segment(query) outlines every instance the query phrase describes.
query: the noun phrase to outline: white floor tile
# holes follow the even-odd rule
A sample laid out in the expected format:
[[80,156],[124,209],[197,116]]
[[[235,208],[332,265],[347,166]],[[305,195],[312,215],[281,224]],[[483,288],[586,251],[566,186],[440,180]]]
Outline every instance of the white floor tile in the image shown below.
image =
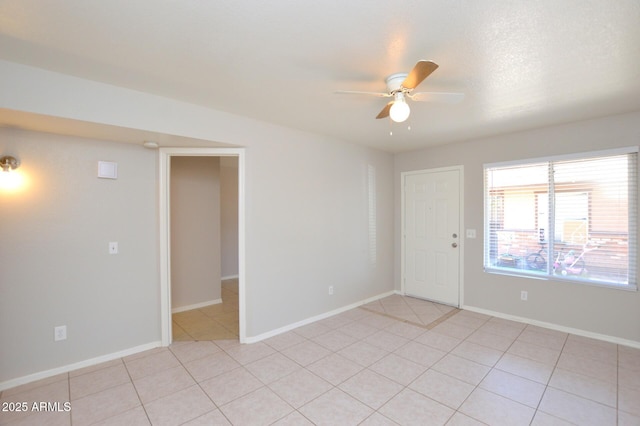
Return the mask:
[[[640,425],[640,350],[493,317],[417,299],[394,295],[253,344],[241,345],[238,340],[228,336],[214,341],[177,341],[169,348],[158,348],[23,385],[0,392],[0,402],[70,402],[72,412],[0,412],[0,425],[142,425],[182,424],[189,425],[350,425],[432,425],[529,424],[536,426],[577,424],[584,425]],[[199,319],[214,325],[213,319],[237,320],[236,314],[218,305],[179,315],[174,319],[194,333],[203,327],[193,322]],[[237,291],[225,281],[222,295],[237,306]]]

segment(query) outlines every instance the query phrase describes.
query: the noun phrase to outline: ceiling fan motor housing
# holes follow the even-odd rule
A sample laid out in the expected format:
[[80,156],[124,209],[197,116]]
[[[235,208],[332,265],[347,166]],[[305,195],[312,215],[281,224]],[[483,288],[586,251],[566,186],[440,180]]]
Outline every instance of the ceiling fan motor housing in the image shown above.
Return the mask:
[[394,73],[387,77],[386,80],[387,88],[390,94],[394,94],[396,92],[400,91],[404,91],[402,85],[409,73]]

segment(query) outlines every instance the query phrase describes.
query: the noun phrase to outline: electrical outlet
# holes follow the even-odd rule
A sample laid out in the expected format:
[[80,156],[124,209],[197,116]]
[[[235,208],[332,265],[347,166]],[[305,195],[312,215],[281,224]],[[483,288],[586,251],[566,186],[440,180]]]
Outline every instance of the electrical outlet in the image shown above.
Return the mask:
[[328,290],[328,294],[331,295],[333,295],[334,294],[334,290],[333,286],[329,286]]
[[54,341],[59,341],[68,339],[67,338],[67,330],[66,326],[56,326],[58,327],[54,327]]
[[528,292],[526,291],[521,291],[521,300],[523,301],[527,301],[528,299]]

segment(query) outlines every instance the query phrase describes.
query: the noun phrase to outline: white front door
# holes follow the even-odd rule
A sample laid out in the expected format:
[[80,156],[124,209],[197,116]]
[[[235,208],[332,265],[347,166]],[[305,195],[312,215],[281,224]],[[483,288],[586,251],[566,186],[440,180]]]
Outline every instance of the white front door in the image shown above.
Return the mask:
[[404,294],[459,307],[460,248],[461,243],[460,230],[460,169],[439,170],[407,173],[403,175],[404,195],[403,211],[404,217]]

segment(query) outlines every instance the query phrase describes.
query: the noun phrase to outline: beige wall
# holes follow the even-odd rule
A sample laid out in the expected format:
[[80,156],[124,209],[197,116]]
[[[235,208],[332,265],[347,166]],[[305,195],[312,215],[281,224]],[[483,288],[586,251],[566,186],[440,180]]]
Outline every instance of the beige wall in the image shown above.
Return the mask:
[[[257,338],[273,331],[393,290],[393,156],[387,153],[174,100],[11,63],[0,61],[0,111],[18,111],[25,119],[33,117],[56,123],[56,132],[90,131],[97,122],[101,131],[117,127],[121,135],[130,129],[157,136],[166,146],[184,146],[185,138],[199,138],[198,146],[218,146],[225,144],[245,147],[245,236],[246,337]],[[15,346],[1,345],[0,382],[57,367],[63,367],[98,356],[111,356],[117,351],[157,343],[160,338],[158,259],[159,253],[157,182],[157,153],[141,148],[142,140],[131,139],[132,144],[98,142],[109,158],[122,158],[122,171],[135,170],[134,181],[120,181],[118,203],[125,199],[127,216],[115,221],[114,231],[134,235],[135,258],[117,257],[128,263],[112,271],[103,265],[114,258],[98,260],[99,272],[107,271],[107,279],[89,267],[97,262],[81,263],[86,251],[58,251],[53,259],[75,275],[69,284],[62,275],[52,278],[49,269],[37,267],[44,261],[39,257],[57,248],[51,241],[44,252],[30,252],[27,248],[9,258],[22,265],[9,276],[18,283],[1,302],[13,308],[0,314],[9,316],[11,323],[26,324],[19,335],[3,318],[0,339],[3,343],[19,336],[20,343]],[[51,344],[55,317],[41,320],[28,305],[38,294],[38,289],[23,285],[17,277],[22,269],[29,269],[32,280],[70,287],[59,297],[47,300],[48,311],[64,312],[71,306],[76,318],[68,334],[77,336],[76,327],[87,327],[74,347]],[[85,229],[95,227],[95,216],[51,202],[46,206],[54,211],[65,232],[57,232],[56,244],[73,245]],[[67,137],[54,137],[35,157],[40,159],[35,170],[54,168],[44,157],[51,154],[57,170],[65,170],[68,163],[76,164],[85,140],[66,146]],[[40,213],[23,206],[24,224],[16,229],[26,231],[31,244],[37,244],[39,235],[27,230],[42,226],[30,219]],[[74,193],[80,204],[95,206],[96,191],[85,188]],[[51,194],[69,193],[75,182],[84,182],[74,178],[63,187],[54,186]],[[368,169],[375,171],[376,186],[368,185]],[[100,248],[111,237],[99,238]],[[328,285],[334,286],[334,295],[328,295]],[[60,352],[51,357],[49,348]],[[123,251],[130,242],[120,242]],[[11,234],[14,239],[21,233],[17,230]],[[115,310],[116,316],[103,314]]]
[[171,255],[171,305],[173,310],[202,304],[219,302],[221,296],[221,240],[220,223],[221,219],[220,186],[220,161],[218,157],[187,157],[175,156],[171,158],[170,195]]
[[[0,194],[0,362],[0,382],[121,351],[160,340],[158,279],[157,152],[135,145],[0,128],[0,153],[17,156],[22,164],[17,171],[24,174],[29,183],[20,191]],[[98,161],[118,162],[118,180],[96,178]],[[68,340],[54,342],[54,326],[67,325]],[[108,242],[119,242],[119,254],[108,254]]]
[[[464,305],[503,314],[510,315],[618,338],[640,343],[640,294],[636,291],[627,291],[559,281],[531,279],[485,273],[483,269],[483,164],[608,149],[619,147],[637,146],[640,132],[640,113],[633,113],[597,119],[437,147],[420,151],[398,154],[395,159],[395,187],[399,189],[401,172],[457,165],[464,165],[464,227],[477,230],[477,238],[463,240],[464,260]],[[400,288],[401,261],[400,256],[400,193],[397,189],[395,194],[396,218],[396,248],[395,252],[396,288]],[[528,290],[528,302],[519,301],[521,290]]]

